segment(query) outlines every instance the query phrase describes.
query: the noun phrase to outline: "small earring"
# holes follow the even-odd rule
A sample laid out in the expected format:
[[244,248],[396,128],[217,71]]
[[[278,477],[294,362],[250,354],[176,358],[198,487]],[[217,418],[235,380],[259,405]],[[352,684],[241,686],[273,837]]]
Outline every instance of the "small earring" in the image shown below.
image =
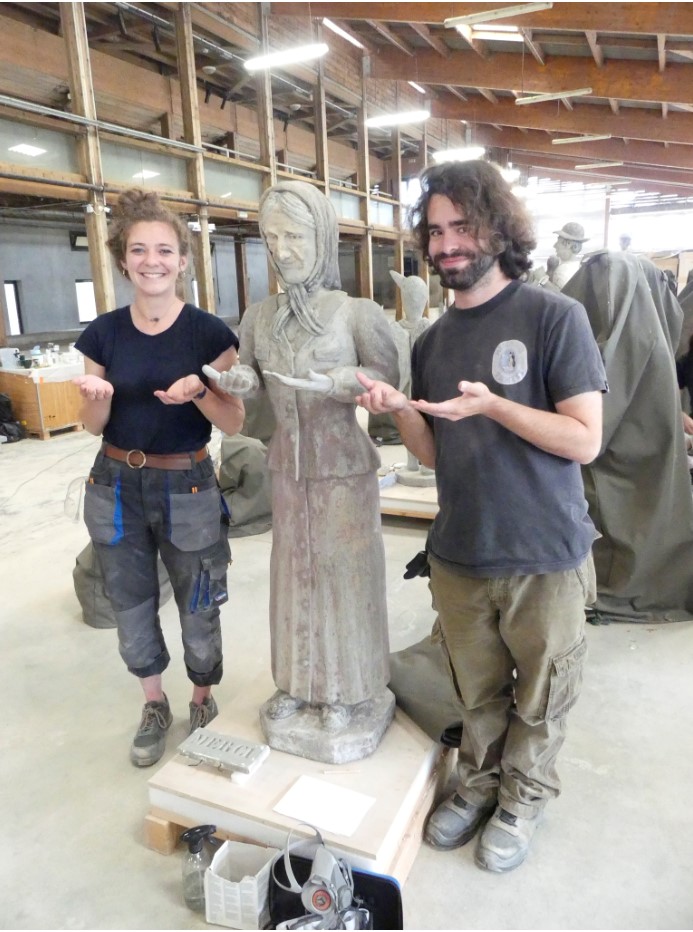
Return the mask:
[[127,271],[123,268],[121,268],[121,273],[123,277],[127,277]]

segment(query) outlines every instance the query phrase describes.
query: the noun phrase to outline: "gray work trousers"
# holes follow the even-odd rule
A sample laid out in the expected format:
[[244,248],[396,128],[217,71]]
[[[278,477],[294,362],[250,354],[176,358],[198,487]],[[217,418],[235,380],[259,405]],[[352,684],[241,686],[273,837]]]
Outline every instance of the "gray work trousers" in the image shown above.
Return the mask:
[[219,606],[228,600],[226,573],[231,556],[227,537],[228,522],[210,457],[186,470],[136,469],[98,453],[85,490],[84,517],[98,557],[106,591],[116,618],[120,654],[131,673],[140,678],[161,674],[170,662],[159,618],[158,553],[167,570],[178,606],[187,676],[195,685],[206,686],[219,684],[223,671]]
[[591,555],[578,569],[541,575],[482,578],[460,576],[432,557],[430,587],[438,617],[440,633],[463,710],[462,740],[458,759],[459,795],[472,805],[498,804],[521,818],[531,818],[561,791],[555,761],[565,738],[567,714],[579,695],[586,649],[584,634],[585,606],[596,599],[594,569]]

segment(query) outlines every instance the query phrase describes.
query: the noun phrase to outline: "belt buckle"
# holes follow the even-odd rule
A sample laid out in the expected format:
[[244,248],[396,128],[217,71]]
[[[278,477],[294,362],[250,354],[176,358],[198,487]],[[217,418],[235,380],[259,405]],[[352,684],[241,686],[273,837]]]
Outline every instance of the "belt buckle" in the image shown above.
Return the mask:
[[[136,469],[142,469],[146,464],[146,455],[142,450],[134,449],[127,452],[125,460],[127,465],[131,468]],[[142,461],[140,464],[132,463],[129,458],[134,454],[138,454],[142,456]]]

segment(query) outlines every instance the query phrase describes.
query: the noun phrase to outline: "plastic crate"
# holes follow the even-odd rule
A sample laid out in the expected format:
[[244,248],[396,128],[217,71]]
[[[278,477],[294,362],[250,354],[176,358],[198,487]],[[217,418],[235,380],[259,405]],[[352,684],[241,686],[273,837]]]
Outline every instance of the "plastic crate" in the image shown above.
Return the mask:
[[278,850],[241,842],[227,841],[218,849],[205,875],[206,922],[236,929],[256,930],[265,927],[269,919],[268,892],[271,864]]

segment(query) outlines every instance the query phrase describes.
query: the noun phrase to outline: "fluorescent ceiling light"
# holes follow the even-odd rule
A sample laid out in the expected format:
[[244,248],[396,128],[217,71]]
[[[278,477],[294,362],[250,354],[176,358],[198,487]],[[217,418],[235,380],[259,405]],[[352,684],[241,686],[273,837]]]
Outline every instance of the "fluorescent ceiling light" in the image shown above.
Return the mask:
[[301,63],[321,57],[330,50],[326,43],[315,43],[307,45],[273,52],[246,60],[243,65],[247,71],[257,71],[299,62]]
[[607,140],[612,138],[612,134],[595,134],[591,135],[587,135],[571,137],[556,138],[551,140],[553,145],[567,144],[596,141],[601,140]]
[[36,157],[47,152],[47,150],[39,147],[28,144],[17,144],[17,145],[10,147],[8,151],[16,152],[25,155],[32,157]]
[[426,109],[401,112],[371,117],[366,120],[366,126],[371,127],[385,127],[403,124],[421,122],[427,120],[430,116],[430,111]]
[[624,161],[604,161],[602,162],[595,162],[583,164],[577,164],[574,166],[576,170],[584,170],[613,167],[619,167],[624,165]]
[[422,86],[413,81],[408,81],[409,85],[420,93],[425,95],[426,91]]
[[159,176],[159,172],[149,170],[145,170],[135,173],[132,177],[143,181],[151,178]]
[[[489,26],[488,28],[477,27],[473,27],[470,38],[474,40],[492,41],[524,42],[524,38],[520,32],[516,30],[496,30]],[[464,34],[466,39],[468,34]],[[456,28],[461,31],[459,27]]]
[[530,96],[515,98],[515,105],[530,104],[561,99],[565,98],[588,95],[592,94],[592,87],[542,94],[533,94]]
[[365,46],[354,36],[327,18],[325,16],[322,20],[323,25],[358,48],[365,49]]
[[452,161],[467,161],[482,158],[485,154],[485,148],[481,147],[465,147],[463,148],[441,150],[432,154],[433,160],[437,163]]
[[505,7],[483,12],[448,18],[443,23],[444,27],[451,28],[461,25],[465,25],[484,24],[498,19],[550,9],[554,6],[552,2],[538,2],[536,3],[526,3]]

